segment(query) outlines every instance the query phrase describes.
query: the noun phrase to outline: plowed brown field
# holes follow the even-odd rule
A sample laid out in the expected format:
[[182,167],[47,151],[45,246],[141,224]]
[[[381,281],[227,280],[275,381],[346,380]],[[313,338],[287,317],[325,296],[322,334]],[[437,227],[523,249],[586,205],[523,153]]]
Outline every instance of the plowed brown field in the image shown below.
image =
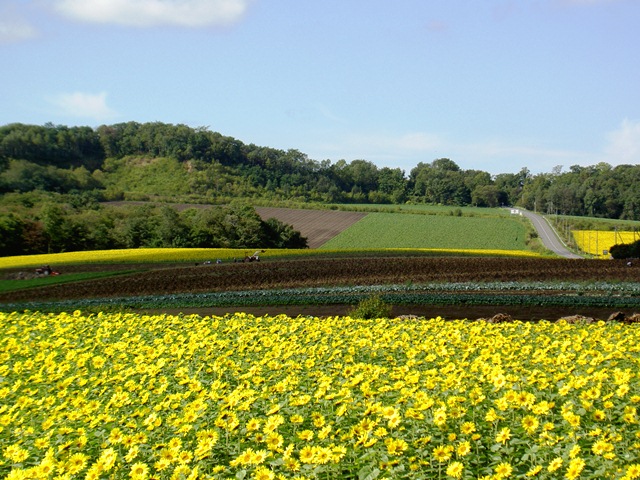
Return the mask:
[[294,229],[300,232],[302,236],[307,238],[309,248],[318,248],[332,238],[364,217],[367,213],[357,212],[322,210],[277,208],[271,207],[256,207],[255,210],[264,220],[271,218],[275,218],[287,224],[292,225]]

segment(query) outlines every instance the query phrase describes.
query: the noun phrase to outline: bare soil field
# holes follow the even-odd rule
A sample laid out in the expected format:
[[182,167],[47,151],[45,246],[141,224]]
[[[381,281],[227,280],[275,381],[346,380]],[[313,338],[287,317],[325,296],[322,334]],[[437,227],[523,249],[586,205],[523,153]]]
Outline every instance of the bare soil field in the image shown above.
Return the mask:
[[271,218],[275,218],[287,224],[292,225],[295,230],[300,231],[303,237],[307,238],[309,248],[317,248],[321,246],[329,240],[367,215],[366,213],[328,210],[294,209],[267,207],[256,207],[255,210],[264,220]]

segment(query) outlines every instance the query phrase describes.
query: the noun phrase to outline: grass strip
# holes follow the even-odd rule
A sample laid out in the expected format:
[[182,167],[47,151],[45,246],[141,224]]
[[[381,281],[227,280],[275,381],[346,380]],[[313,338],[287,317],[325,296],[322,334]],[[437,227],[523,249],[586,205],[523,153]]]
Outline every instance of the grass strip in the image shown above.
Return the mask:
[[124,275],[136,272],[138,270],[125,270],[123,271],[93,272],[73,273],[61,275],[48,276],[35,278],[19,279],[12,279],[0,280],[0,293],[4,293],[32,288],[83,281],[120,275]]

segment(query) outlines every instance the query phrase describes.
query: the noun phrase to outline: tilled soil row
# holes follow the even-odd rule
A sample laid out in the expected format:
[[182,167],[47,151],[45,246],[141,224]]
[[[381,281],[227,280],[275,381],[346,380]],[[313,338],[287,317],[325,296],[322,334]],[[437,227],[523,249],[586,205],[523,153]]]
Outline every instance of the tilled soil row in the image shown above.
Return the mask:
[[[135,268],[146,269],[137,273],[73,283],[47,286],[0,294],[0,303],[28,301],[130,296],[307,287],[426,283],[433,282],[479,282],[500,281],[507,282],[558,281],[562,280],[583,282],[606,281],[640,282],[640,268],[627,266],[625,262],[618,261],[550,259],[536,259],[445,257],[388,257],[381,258],[302,259],[298,260],[197,266],[190,265],[162,266],[121,266],[123,270]],[[99,267],[91,264],[86,271],[96,271]],[[75,266],[72,271],[82,271],[81,266]],[[111,270],[114,266],[103,266]]]

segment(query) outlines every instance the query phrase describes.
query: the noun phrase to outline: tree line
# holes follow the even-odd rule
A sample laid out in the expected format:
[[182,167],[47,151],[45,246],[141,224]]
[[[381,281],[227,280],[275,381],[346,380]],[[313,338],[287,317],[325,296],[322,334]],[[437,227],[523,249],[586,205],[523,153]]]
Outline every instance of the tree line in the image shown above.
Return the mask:
[[634,187],[640,178],[640,165],[624,165],[613,167],[606,163],[584,167],[575,165],[564,171],[558,166],[552,172],[533,175],[524,167],[517,173],[490,174],[480,170],[463,170],[451,159],[442,158],[420,163],[408,172],[398,168],[379,167],[367,160],[318,161],[295,149],[284,150],[247,144],[204,127],[194,128],[185,125],[128,122],[92,128],[48,124],[41,126],[15,123],[0,127],[0,193],[40,191],[67,193],[91,191],[107,200],[143,198],[147,196],[184,197],[207,203],[227,203],[235,197],[329,203],[380,203],[399,204],[408,202],[457,206],[486,206],[515,205],[542,212],[634,220],[640,220],[640,190]]
[[0,250],[4,256],[55,252],[150,247],[237,248],[307,248],[307,239],[290,226],[274,218],[263,220],[250,205],[239,203],[226,206],[208,206],[204,208],[190,208],[179,211],[171,206],[150,204],[117,206],[105,206],[93,202],[83,203],[77,195],[52,196],[40,194],[31,208],[23,206],[34,200],[34,195],[29,194],[16,196],[10,194],[4,203],[19,202],[19,208],[0,214]]

